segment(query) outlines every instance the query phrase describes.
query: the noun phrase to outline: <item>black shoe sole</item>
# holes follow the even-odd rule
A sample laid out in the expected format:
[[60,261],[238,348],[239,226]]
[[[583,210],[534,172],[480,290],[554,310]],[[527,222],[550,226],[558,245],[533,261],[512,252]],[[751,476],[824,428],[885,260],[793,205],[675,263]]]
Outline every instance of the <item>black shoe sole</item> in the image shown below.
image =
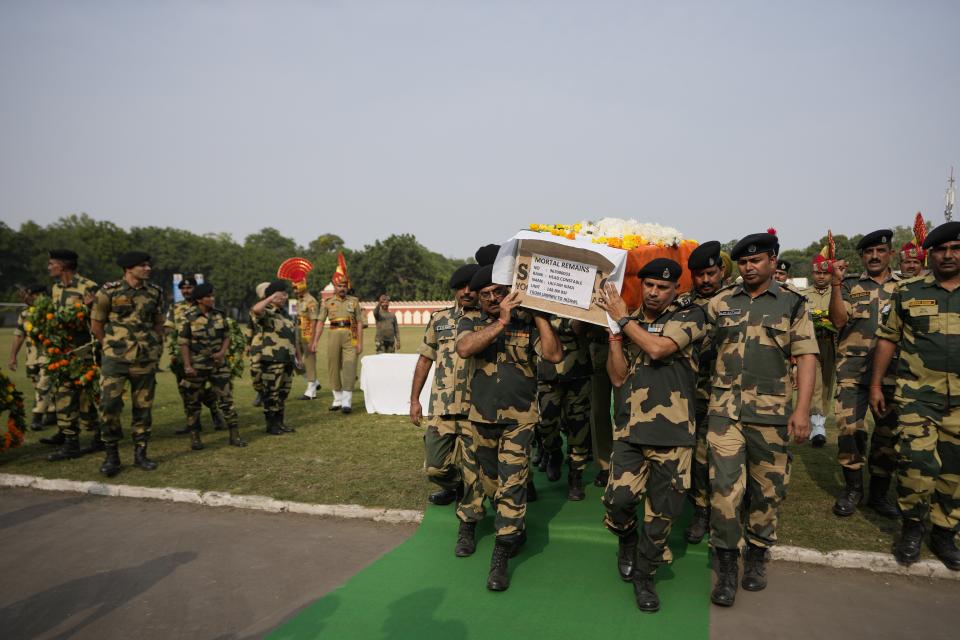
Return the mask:
[[749,585],[746,583],[741,582],[741,588],[747,591],[754,592],[762,591],[766,588],[766,584],[759,586]]
[[856,509],[850,512],[846,512],[839,510],[835,504],[832,510],[833,514],[839,517],[845,518],[850,517],[856,512]]
[[711,597],[711,602],[715,605],[723,607],[732,607],[736,601],[721,601]]

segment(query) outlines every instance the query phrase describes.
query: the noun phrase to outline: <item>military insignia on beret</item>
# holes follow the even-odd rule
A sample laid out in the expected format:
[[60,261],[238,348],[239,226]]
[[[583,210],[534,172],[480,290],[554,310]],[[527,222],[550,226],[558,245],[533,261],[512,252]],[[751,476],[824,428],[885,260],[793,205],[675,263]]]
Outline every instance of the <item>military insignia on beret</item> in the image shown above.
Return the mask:
[[887,243],[887,237],[884,235],[885,236],[881,236],[880,242],[883,243]]
[[665,279],[669,279],[670,277],[670,272],[668,268],[665,268],[662,274],[663,278]]
[[757,246],[755,245],[750,245],[748,248],[748,252],[753,253],[757,251]]
[[716,258],[711,257],[708,261],[709,266],[714,266],[716,262],[715,259]]

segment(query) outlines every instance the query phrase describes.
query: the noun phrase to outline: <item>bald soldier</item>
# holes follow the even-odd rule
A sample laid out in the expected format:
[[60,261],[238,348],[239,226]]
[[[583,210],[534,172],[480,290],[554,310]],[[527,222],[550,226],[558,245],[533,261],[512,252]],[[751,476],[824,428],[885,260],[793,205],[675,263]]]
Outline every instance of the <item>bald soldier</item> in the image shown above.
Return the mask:
[[[608,371],[613,384],[623,389],[624,403],[617,412],[610,475],[603,499],[606,510],[605,526],[619,538],[618,569],[622,580],[632,580],[637,607],[643,611],[656,612],[661,606],[653,581],[658,568],[673,561],[667,542],[674,519],[681,514],[690,479],[695,433],[695,408],[698,364],[702,341],[706,335],[704,310],[685,297],[678,300],[677,286],[682,270],[678,263],[661,257],[648,263],[636,275],[642,282],[642,305],[631,315],[614,285],[608,284],[597,302],[617,324],[623,334],[609,336]],[[636,509],[645,497],[643,523],[638,525]]]
[[329,318],[330,324],[327,346],[328,379],[333,395],[333,402],[329,408],[330,411],[341,411],[345,414],[351,413],[353,389],[356,381],[357,360],[363,349],[363,336],[364,322],[362,310],[358,298],[348,294],[349,284],[339,273],[334,275],[333,282],[336,294],[322,303],[314,328],[310,351],[315,354],[318,341],[324,330],[324,324]]
[[822,255],[817,254],[812,261],[812,285],[801,292],[807,299],[809,307],[814,317],[814,326],[818,344],[819,352],[811,411],[811,445],[816,448],[824,447],[826,441],[825,425],[828,409],[833,398],[833,386],[836,370],[836,330],[828,319],[831,293],[832,263]]
[[898,563],[909,565],[919,560],[926,519],[932,524],[929,541],[930,550],[951,570],[960,572],[960,552],[955,544],[960,527],[960,392],[960,290],[960,222],[948,222],[932,230],[923,243],[929,254],[932,273],[898,283],[891,300],[891,310],[877,332],[878,338],[870,383],[870,405],[876,414],[882,416],[891,410],[884,384],[884,377],[899,347],[894,401],[899,411],[899,437],[896,445],[898,506],[903,519],[901,536],[893,548]]

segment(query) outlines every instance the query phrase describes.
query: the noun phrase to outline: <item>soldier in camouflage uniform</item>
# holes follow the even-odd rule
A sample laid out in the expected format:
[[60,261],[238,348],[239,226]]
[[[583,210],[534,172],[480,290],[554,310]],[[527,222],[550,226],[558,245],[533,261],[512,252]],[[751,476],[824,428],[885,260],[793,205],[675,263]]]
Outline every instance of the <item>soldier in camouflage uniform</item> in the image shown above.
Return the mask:
[[609,463],[612,450],[613,426],[611,417],[613,387],[606,369],[608,353],[607,333],[601,327],[589,327],[587,332],[590,339],[589,352],[592,368],[590,387],[590,423],[592,451],[598,471],[593,484],[598,487],[605,487],[609,477]]
[[461,357],[472,359],[469,418],[475,428],[477,452],[485,495],[494,496],[496,539],[487,582],[487,589],[501,592],[509,587],[508,559],[518,553],[526,539],[525,522],[530,446],[538,416],[536,401],[536,367],[538,354],[549,362],[560,363],[563,354],[556,334],[545,317],[518,309],[519,292],[510,293],[509,288],[492,282],[492,264],[478,269],[470,281],[470,289],[479,293],[481,311],[466,311],[458,322],[456,350]]
[[[195,308],[192,294],[197,284],[195,277],[184,277],[177,285],[184,299],[176,303],[169,309],[164,325],[165,335],[178,331],[187,313]],[[208,408],[216,430],[221,430],[226,428],[223,416],[217,405],[217,397],[212,387],[206,387],[201,395],[201,403]],[[174,374],[177,383],[177,387],[183,403],[185,417],[187,421],[185,427],[174,431],[176,435],[191,433],[192,429],[189,420],[188,400],[186,394],[186,390],[181,384],[183,379],[182,370],[182,362],[177,366],[171,366],[171,370]]]
[[[697,381],[697,389],[695,406],[696,428],[696,444],[692,466],[689,497],[694,506],[694,513],[690,525],[685,533],[685,539],[692,544],[700,543],[709,530],[709,511],[710,503],[708,449],[706,439],[707,434],[710,385],[716,354],[715,346],[705,340],[701,345]],[[705,310],[710,300],[723,286],[724,268],[721,256],[721,244],[717,241],[709,241],[701,244],[690,254],[687,265],[692,275],[695,296],[692,302]]]
[[[685,297],[677,299],[677,286],[682,270],[678,263],[661,257],[651,261],[638,272],[642,285],[642,306],[630,315],[614,284],[608,284],[598,303],[620,327],[620,333],[609,337],[608,369],[613,385],[623,388],[624,401],[616,416],[610,478],[603,499],[606,510],[605,526],[619,538],[618,568],[622,579],[632,581],[637,605],[642,611],[656,612],[661,606],[653,583],[658,567],[673,561],[667,542],[673,520],[681,514],[690,484],[690,472],[695,442],[695,413],[696,383],[701,343],[706,335],[704,310]],[[645,497],[643,524],[638,537],[636,509],[641,497]]]
[[457,323],[465,311],[476,309],[477,295],[468,288],[470,280],[479,267],[475,265],[464,265],[455,271],[450,280],[450,287],[455,290],[456,306],[435,312],[428,323],[421,346],[411,389],[410,417],[415,426],[422,422],[422,408],[419,399],[431,366],[435,366],[430,398],[430,415],[424,436],[425,466],[428,476],[440,489],[429,497],[430,503],[442,505],[458,500],[456,512],[459,524],[455,555],[465,557],[474,554],[476,523],[485,516],[483,490],[480,481],[473,427],[468,418],[470,405],[469,386],[471,360],[460,358],[455,349]]
[[[260,377],[259,356],[259,352],[261,343],[259,331],[256,323],[250,322],[247,327],[248,335],[248,342],[247,353],[250,363],[250,373],[252,386],[256,393],[253,403],[254,407],[262,406],[262,386]],[[271,282],[261,282],[255,289],[256,299],[260,300],[266,297],[266,289],[270,286]]]
[[251,318],[257,329],[256,350],[251,352],[251,356],[257,358],[260,377],[267,434],[278,435],[295,430],[284,423],[285,403],[290,391],[293,370],[300,367],[301,355],[297,341],[295,325],[285,312],[288,299],[286,280],[275,280],[265,289],[265,297],[251,308]]
[[132,436],[134,443],[134,464],[144,470],[155,470],[158,464],[149,459],[147,450],[152,422],[152,412],[157,369],[163,346],[163,292],[159,287],[148,282],[152,270],[148,253],[133,251],[118,256],[117,263],[125,272],[122,280],[105,284],[98,293],[91,313],[92,331],[103,347],[101,374],[101,405],[106,455],[100,472],[107,477],[115,476],[122,468],[117,447],[122,435],[121,420],[124,388],[129,381],[132,406]]
[[884,385],[884,375],[898,348],[899,354],[895,400],[899,413],[898,440],[896,446],[898,461],[898,503],[903,519],[901,538],[894,547],[894,556],[901,564],[912,564],[919,559],[925,519],[929,516],[932,527],[929,543],[931,551],[951,570],[960,571],[960,553],[954,540],[960,528],[960,392],[960,289],[960,222],[948,222],[932,230],[923,243],[923,248],[928,249],[932,273],[900,282],[891,300],[892,309],[877,332],[878,339],[870,386],[870,407],[880,416],[891,410]]
[[314,336],[310,350],[316,353],[316,346],[324,330],[324,322],[329,318],[330,324],[327,346],[328,376],[334,400],[329,409],[333,411],[341,411],[345,414],[351,413],[353,388],[356,381],[357,360],[363,349],[363,332],[364,324],[363,313],[358,298],[348,294],[348,284],[340,274],[335,274],[333,279],[336,295],[324,301],[314,327]]
[[825,425],[827,412],[833,397],[833,387],[836,370],[836,332],[827,319],[831,295],[832,263],[822,255],[816,254],[812,264],[812,285],[800,291],[807,299],[811,313],[823,316],[823,320],[818,321],[815,316],[814,322],[819,352],[811,414],[811,443],[814,448],[824,447],[826,441]]
[[19,315],[14,331],[8,368],[12,371],[16,371],[18,355],[22,346],[26,343],[25,356],[25,371],[34,388],[34,402],[32,408],[32,420],[29,426],[34,431],[42,430],[47,424],[56,423],[55,403],[52,392],[52,384],[47,371],[47,357],[43,356],[34,341],[28,338],[28,333],[25,327],[30,307],[38,296],[47,295],[47,287],[37,284],[29,287],[21,292],[22,299],[26,306]]
[[589,343],[581,322],[565,318],[553,318],[550,324],[559,337],[563,354],[563,361],[557,365],[541,359],[538,365],[538,404],[540,416],[538,427],[543,453],[547,457],[546,471],[548,480],[555,483],[561,476],[563,457],[561,430],[567,435],[568,499],[574,501],[584,500],[583,476],[589,451],[587,442],[590,435],[590,401],[592,368],[589,356]]
[[[777,542],[776,532],[780,503],[785,499],[790,470],[790,455],[786,447],[791,435],[797,443],[807,441],[810,429],[809,416],[818,348],[805,298],[789,286],[773,280],[779,243],[775,234],[764,233],[745,236],[731,252],[744,280],[719,291],[707,304],[707,319],[717,354],[711,386],[708,433],[711,497],[711,545],[717,557],[717,581],[710,600],[721,606],[732,606],[737,592],[739,548],[747,538],[742,587],[753,592],[766,588],[766,550]],[[792,407],[791,358],[796,359],[797,403]]]
[[297,314],[298,343],[302,355],[307,383],[307,387],[300,400],[315,400],[316,392],[320,386],[317,379],[316,364],[316,354],[308,350],[313,340],[313,330],[319,316],[319,304],[315,297],[309,293],[306,280],[302,280],[293,283],[298,302]]
[[[48,456],[48,460],[55,461],[71,459],[103,447],[95,398],[89,392],[68,384],[57,386],[54,392],[58,431],[54,437],[40,439],[40,443],[61,445],[59,449]],[[97,286],[95,282],[76,273],[79,256],[71,250],[60,249],[49,251],[48,272],[55,281],[52,287],[52,299],[54,304],[60,307],[90,306],[94,302]],[[71,360],[78,359],[85,364],[92,364],[95,358],[95,343],[87,330],[70,336],[67,347],[72,352],[64,356]],[[82,450],[79,445],[79,433],[81,428],[92,432],[92,445]]]
[[214,307],[215,299],[212,285],[205,283],[197,286],[191,293],[195,306],[187,312],[179,328],[178,345],[184,365],[184,376],[180,383],[187,403],[187,418],[192,436],[191,448],[196,451],[204,448],[200,436],[200,417],[202,397],[211,389],[215,392],[220,411],[225,417],[229,432],[229,445],[242,447],[248,444],[239,437],[238,418],[233,402],[230,365],[226,362],[231,339],[227,317],[222,311]]
[[[892,230],[883,229],[865,235],[857,245],[865,271],[858,276],[846,276],[847,264],[843,259],[834,263],[829,317],[838,331],[838,362],[835,418],[838,428],[838,461],[842,469],[845,485],[836,500],[832,511],[839,517],[848,517],[854,513],[864,494],[862,466],[868,464],[871,475],[867,505],[882,517],[897,518],[900,514],[887,496],[896,464],[896,412],[892,411],[883,416],[873,415],[875,426],[868,446],[866,415],[869,405],[869,384],[877,329],[889,313],[890,301],[899,279],[890,269]],[[892,406],[896,382],[896,362],[892,362],[883,379],[883,386],[887,404]]]
[[390,297],[384,294],[379,297],[378,302],[374,309],[374,315],[376,327],[375,340],[376,353],[397,353],[400,349],[400,337],[396,314],[389,310]]

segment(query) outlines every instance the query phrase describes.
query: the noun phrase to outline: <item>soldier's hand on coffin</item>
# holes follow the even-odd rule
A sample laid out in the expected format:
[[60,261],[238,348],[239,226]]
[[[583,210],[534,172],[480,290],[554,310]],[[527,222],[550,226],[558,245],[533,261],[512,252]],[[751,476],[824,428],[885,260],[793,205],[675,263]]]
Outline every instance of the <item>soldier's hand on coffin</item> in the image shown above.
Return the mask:
[[600,292],[600,295],[597,303],[615,322],[628,315],[627,305],[620,295],[615,285],[608,282]]
[[520,292],[516,290],[512,290],[499,304],[500,318],[505,321],[509,321],[513,309],[519,306],[520,296]]

